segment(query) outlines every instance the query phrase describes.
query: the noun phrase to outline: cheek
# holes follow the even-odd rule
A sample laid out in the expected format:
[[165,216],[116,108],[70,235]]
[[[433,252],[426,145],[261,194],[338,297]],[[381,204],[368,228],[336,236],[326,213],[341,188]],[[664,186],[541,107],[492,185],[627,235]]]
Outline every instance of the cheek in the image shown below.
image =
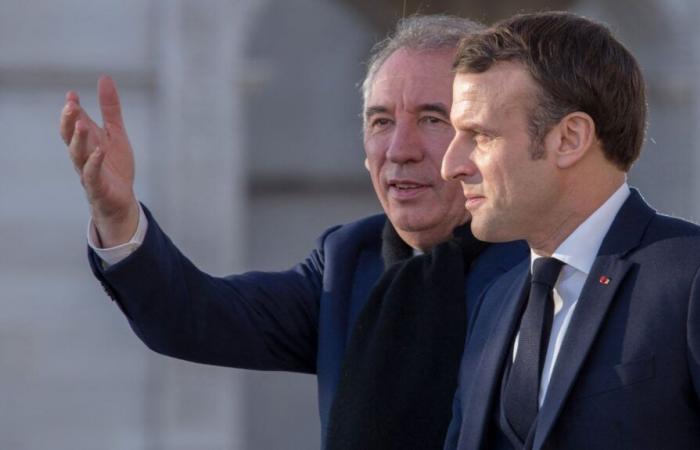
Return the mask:
[[449,195],[445,199],[445,204],[444,208],[449,217],[454,217],[461,218],[461,220],[465,220],[469,213],[465,205],[465,199],[461,184],[458,182],[448,182],[451,186],[449,187],[450,191]]
[[528,172],[527,162],[511,162],[498,167],[496,174],[497,184],[500,188],[499,195],[501,198],[502,203],[506,204],[509,208],[517,208],[525,205],[533,195],[533,181],[537,182],[537,177],[532,177],[532,174]]
[[522,161],[521,164],[508,168],[507,177],[504,169],[502,180],[503,191],[501,192],[504,202],[509,209],[520,211],[521,214],[537,218],[550,209],[552,205],[550,195],[551,191],[549,183],[550,174],[548,172],[539,170],[532,161]]
[[443,197],[446,202],[448,207],[458,205],[460,209],[464,209],[464,204],[465,200],[461,184],[459,181],[446,181],[442,180],[443,184],[442,191],[444,192]]
[[385,157],[385,152],[380,144],[376,139],[372,138],[370,139],[366,139],[364,143],[365,153],[366,157],[364,161],[365,168],[368,170],[373,178],[377,176],[383,164]]
[[425,137],[425,144],[432,160],[440,166],[447,149],[455,134],[454,130],[450,127],[433,133],[428,133]]

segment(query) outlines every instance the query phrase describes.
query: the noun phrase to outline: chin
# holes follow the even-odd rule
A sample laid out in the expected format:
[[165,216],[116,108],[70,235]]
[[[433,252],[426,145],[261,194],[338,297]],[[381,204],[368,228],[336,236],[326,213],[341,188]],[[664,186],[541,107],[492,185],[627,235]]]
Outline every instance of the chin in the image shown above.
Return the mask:
[[429,220],[431,219],[415,214],[405,213],[395,214],[389,215],[390,220],[395,228],[408,232],[417,232],[436,226],[435,221]]

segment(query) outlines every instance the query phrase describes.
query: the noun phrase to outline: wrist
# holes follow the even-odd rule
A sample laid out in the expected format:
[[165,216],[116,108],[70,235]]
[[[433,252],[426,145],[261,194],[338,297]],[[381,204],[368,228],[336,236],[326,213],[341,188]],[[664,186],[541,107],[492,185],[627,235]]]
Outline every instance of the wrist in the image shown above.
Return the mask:
[[93,207],[91,213],[94,226],[101,246],[106,248],[120,245],[129,242],[136,231],[138,226],[139,216],[139,206],[135,198],[130,202],[128,207],[109,212],[101,211]]

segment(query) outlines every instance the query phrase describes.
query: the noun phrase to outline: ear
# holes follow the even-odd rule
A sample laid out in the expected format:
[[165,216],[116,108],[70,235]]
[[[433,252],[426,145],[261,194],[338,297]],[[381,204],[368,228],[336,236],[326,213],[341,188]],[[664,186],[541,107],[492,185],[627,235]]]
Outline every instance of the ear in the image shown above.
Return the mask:
[[595,124],[592,118],[588,114],[581,112],[574,112],[565,116],[548,134],[545,139],[545,144],[548,148],[548,153],[554,157],[556,163],[559,168],[568,168],[574,165],[584,157],[591,149],[596,140]]

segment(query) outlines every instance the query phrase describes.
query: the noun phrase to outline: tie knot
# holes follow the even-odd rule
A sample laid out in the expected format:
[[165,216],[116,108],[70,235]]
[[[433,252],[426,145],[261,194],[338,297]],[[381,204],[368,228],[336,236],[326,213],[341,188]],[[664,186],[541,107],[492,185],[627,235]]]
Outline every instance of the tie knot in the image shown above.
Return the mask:
[[532,282],[545,284],[551,288],[554,286],[564,263],[556,258],[548,257],[541,257],[534,260],[532,268]]

